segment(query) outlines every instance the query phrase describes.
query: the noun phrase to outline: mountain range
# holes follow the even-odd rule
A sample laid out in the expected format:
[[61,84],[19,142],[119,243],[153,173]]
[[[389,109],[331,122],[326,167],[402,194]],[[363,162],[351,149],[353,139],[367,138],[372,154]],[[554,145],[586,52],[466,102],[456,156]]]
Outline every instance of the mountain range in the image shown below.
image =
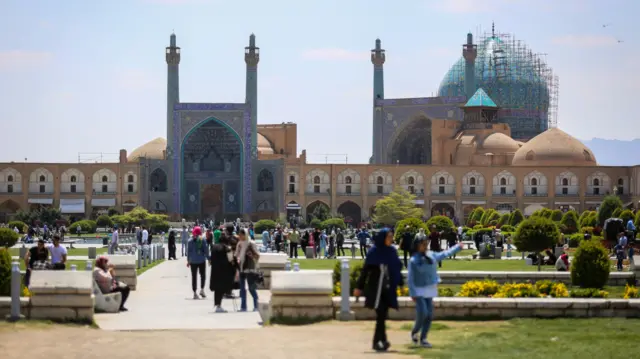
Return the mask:
[[599,165],[606,166],[629,166],[640,165],[640,139],[629,140],[631,141],[608,139],[594,138],[590,140],[584,140],[582,141],[594,154]]

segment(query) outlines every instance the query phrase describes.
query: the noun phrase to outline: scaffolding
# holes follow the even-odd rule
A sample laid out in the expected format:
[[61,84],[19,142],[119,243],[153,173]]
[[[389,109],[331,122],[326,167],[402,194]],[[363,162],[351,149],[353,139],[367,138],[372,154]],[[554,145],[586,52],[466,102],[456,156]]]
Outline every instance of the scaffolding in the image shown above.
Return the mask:
[[78,153],[78,163],[90,164],[91,163],[119,163],[119,154],[113,153]]
[[307,154],[307,163],[322,164],[320,163],[329,164],[348,164],[348,154]]
[[[546,60],[547,53],[534,53],[524,41],[516,39],[515,35],[496,32],[493,27],[490,32],[477,31],[474,41],[477,45],[478,53],[475,63],[475,80],[477,88],[483,88],[501,109],[498,114],[498,121],[508,123],[512,130],[512,137],[522,140],[527,140],[551,127],[557,127],[559,80]],[[438,93],[441,97],[464,96],[464,81],[465,61],[462,57],[449,71],[440,85]]]

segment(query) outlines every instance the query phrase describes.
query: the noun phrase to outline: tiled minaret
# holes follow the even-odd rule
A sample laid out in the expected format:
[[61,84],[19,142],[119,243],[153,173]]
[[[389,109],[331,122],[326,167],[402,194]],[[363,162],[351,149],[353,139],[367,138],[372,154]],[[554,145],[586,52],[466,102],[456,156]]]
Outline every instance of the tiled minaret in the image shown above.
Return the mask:
[[257,98],[257,69],[259,61],[259,48],[256,46],[255,35],[251,33],[250,37],[249,46],[245,48],[246,78],[246,104],[250,106],[251,122],[251,139],[252,157],[257,158],[257,105],[258,107]]
[[382,163],[382,131],[383,117],[382,108],[376,106],[376,100],[384,100],[384,76],[383,67],[386,58],[385,54],[385,50],[381,48],[381,40],[376,38],[375,48],[371,50],[371,61],[374,66],[373,83],[373,130],[372,153],[371,163]]

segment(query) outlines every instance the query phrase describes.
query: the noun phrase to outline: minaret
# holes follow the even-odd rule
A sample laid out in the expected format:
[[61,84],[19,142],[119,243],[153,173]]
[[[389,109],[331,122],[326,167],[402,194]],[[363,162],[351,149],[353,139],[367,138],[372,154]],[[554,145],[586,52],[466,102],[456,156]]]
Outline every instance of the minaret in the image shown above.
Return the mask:
[[467,35],[467,42],[463,46],[463,56],[465,60],[465,69],[464,76],[465,80],[464,85],[464,90],[466,98],[469,99],[473,96],[476,90],[475,77],[475,60],[477,56],[477,45],[473,45],[473,36],[470,32]]
[[385,50],[381,48],[381,40],[376,38],[375,48],[371,50],[371,61],[374,66],[373,83],[373,105],[374,109],[373,114],[373,140],[372,157],[371,162],[375,164],[382,163],[382,128],[383,114],[382,108],[376,105],[376,100],[384,100],[384,78],[383,65],[386,59]]
[[168,66],[167,81],[167,134],[166,132],[167,149],[166,153],[168,157],[172,156],[173,151],[178,149],[173,149],[173,128],[174,120],[173,116],[175,104],[179,103],[179,74],[180,52],[180,48],[176,46],[176,36],[173,32],[170,37],[170,46],[166,48],[166,61]]
[[259,60],[259,48],[255,46],[255,35],[251,33],[250,37],[249,46],[245,48],[246,78],[246,104],[250,106],[252,131],[251,134],[251,139],[252,157],[257,158],[257,68]]

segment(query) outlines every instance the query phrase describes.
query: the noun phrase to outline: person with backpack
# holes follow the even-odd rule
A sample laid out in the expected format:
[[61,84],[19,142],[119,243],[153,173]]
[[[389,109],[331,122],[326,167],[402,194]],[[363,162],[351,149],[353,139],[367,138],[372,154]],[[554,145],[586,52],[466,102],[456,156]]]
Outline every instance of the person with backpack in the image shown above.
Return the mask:
[[[193,299],[207,298],[204,291],[204,287],[206,282],[206,263],[210,258],[209,247],[204,239],[203,239],[201,227],[194,227],[192,234],[192,238],[188,241],[187,248],[187,265],[191,270],[191,284],[193,292]],[[197,278],[199,272],[200,278],[200,293],[197,292]]]

